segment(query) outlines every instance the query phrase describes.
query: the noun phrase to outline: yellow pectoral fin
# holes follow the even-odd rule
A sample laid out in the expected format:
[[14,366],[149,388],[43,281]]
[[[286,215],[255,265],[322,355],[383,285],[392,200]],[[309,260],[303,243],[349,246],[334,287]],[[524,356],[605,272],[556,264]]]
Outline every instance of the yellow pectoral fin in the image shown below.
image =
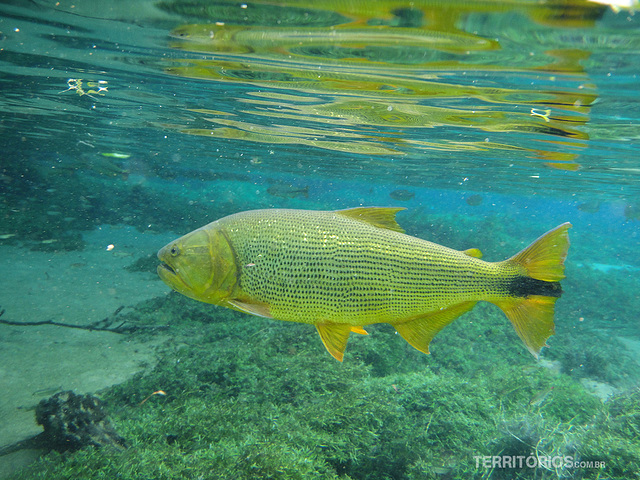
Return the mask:
[[316,324],[316,327],[325,347],[330,354],[339,361],[343,362],[343,355],[348,341],[349,335],[352,330],[352,326],[345,324]]
[[465,302],[426,315],[424,316],[404,323],[392,324],[398,333],[411,345],[418,350],[429,355],[429,343],[441,329],[450,323],[456,318],[473,308],[476,302]]
[[237,310],[253,315],[269,318],[273,318],[269,310],[269,304],[259,303],[244,302],[236,299],[228,301],[229,307],[233,309]]

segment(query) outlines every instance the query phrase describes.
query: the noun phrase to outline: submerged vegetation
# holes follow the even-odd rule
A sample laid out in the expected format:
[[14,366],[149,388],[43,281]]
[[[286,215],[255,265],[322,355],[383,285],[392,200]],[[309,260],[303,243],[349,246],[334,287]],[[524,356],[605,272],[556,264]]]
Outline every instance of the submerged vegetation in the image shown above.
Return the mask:
[[[572,367],[567,351],[586,350],[584,345],[554,343],[558,360],[536,363],[519,343],[498,309],[485,305],[453,323],[433,341],[430,357],[415,351],[383,325],[371,328],[371,335],[352,338],[342,364],[327,356],[310,325],[275,322],[200,304],[175,294],[145,303],[127,315],[129,323],[172,324],[172,339],[160,347],[158,366],[102,393],[117,432],[126,439],[127,451],[90,448],[73,453],[50,453],[13,479],[64,479],[77,477],[135,479],[243,478],[250,479],[376,479],[595,478],[637,479],[640,465],[640,390],[629,389],[603,403],[571,375]],[[506,469],[482,467],[483,456],[563,457],[587,466],[573,469],[558,464]],[[624,357],[608,349],[599,351],[598,364],[620,371]],[[621,378],[607,379],[624,388]],[[588,467],[604,461],[604,468]]]

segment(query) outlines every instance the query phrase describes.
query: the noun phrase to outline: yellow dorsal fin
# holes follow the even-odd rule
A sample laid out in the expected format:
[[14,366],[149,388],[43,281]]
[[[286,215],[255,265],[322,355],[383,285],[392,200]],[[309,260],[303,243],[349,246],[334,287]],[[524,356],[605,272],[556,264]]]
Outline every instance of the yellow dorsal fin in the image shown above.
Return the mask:
[[407,208],[401,207],[358,207],[349,209],[336,211],[336,213],[346,216],[353,219],[359,220],[374,226],[399,232],[404,234],[404,231],[398,224],[395,219],[396,213]]
[[447,308],[404,323],[392,324],[398,333],[411,345],[418,350],[429,355],[429,343],[438,332],[456,318],[473,308],[476,302],[471,301],[459,304]]
[[364,335],[368,335],[368,332],[364,330],[365,329],[361,326],[352,326],[351,328],[351,332],[352,332]]
[[483,256],[482,252],[477,248],[472,248],[465,250],[462,252],[469,256],[475,258],[482,258]]
[[347,324],[316,324],[316,327],[326,349],[333,357],[342,362],[344,352],[352,327]]

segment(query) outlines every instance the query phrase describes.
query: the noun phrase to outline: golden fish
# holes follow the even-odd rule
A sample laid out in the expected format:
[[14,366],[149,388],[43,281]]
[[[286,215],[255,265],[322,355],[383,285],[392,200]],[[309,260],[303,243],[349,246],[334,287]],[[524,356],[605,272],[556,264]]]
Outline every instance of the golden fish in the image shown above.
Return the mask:
[[569,222],[560,225],[508,260],[492,263],[481,260],[479,250],[458,251],[404,234],[394,217],[401,208],[355,208],[341,211],[314,211],[281,209],[248,211],[227,216],[194,231],[168,244],[157,253],[162,263],[157,270],[162,280],[177,291],[191,298],[260,316],[315,325],[328,352],[341,362],[350,332],[365,334],[364,325],[388,322],[412,346],[426,354],[432,338],[446,325],[481,301],[492,302],[502,309],[531,353],[536,356],[554,330],[553,315],[555,302],[562,292],[559,281],[564,278],[564,261],[569,245],[568,234]]

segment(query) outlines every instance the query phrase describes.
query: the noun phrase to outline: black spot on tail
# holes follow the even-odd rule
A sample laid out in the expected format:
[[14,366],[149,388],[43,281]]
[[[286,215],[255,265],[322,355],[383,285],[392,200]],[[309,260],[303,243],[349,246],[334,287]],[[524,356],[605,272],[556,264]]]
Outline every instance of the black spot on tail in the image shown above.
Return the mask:
[[510,281],[507,287],[510,294],[517,297],[527,297],[531,295],[535,295],[553,297],[560,297],[563,292],[559,282],[549,282],[540,280],[525,276],[519,276]]

